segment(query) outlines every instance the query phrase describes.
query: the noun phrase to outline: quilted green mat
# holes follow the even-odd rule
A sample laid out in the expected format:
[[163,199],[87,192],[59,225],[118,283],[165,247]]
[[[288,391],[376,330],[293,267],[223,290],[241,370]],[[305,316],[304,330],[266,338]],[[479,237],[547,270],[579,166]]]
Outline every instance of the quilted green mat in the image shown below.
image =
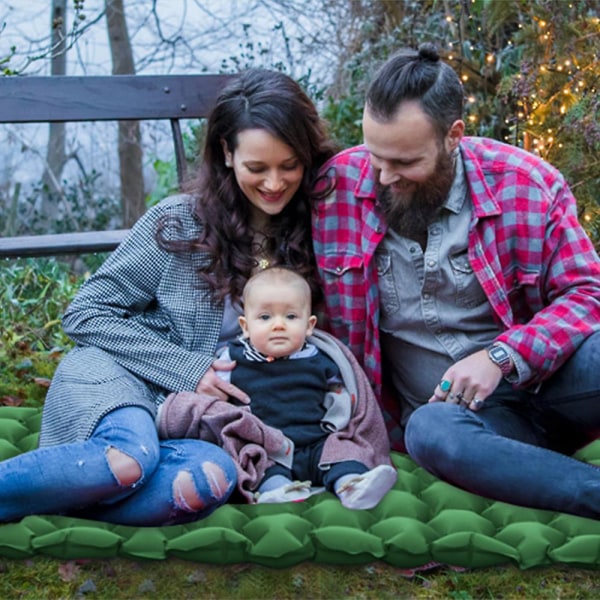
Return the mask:
[[[484,499],[439,481],[418,467],[406,455],[394,454],[393,459],[399,471],[399,481],[375,509],[368,511],[347,510],[329,493],[313,497],[302,503],[271,505],[225,505],[203,520],[192,524],[164,527],[128,527],[60,516],[29,516],[16,523],[0,525],[0,556],[16,559],[45,555],[62,559],[124,557],[135,559],[162,559],[174,557],[195,561],[220,564],[250,562],[273,567],[286,567],[305,561],[345,565],[362,564],[380,560],[401,568],[416,568],[434,563],[473,568],[512,563],[522,568],[561,563],[596,569],[600,563],[600,522],[546,511],[527,509]],[[40,410],[20,407],[0,407],[0,461],[36,447],[41,415]],[[600,442],[593,442],[578,454],[579,459],[600,464]]]

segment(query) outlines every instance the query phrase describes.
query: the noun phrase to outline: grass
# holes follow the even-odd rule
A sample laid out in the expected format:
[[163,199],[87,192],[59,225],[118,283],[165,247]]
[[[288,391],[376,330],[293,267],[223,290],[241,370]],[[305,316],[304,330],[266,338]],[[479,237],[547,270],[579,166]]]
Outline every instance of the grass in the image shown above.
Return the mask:
[[[183,600],[189,598],[216,599],[329,599],[446,598],[464,600],[484,598],[523,599],[595,599],[600,597],[600,577],[596,571],[560,565],[524,570],[508,565],[462,572],[444,567],[411,574],[381,562],[357,566],[344,566],[304,563],[285,569],[275,569],[246,563],[226,566],[207,565],[176,559],[149,562],[119,559],[67,561],[40,556],[32,559],[16,560],[0,559],[0,600],[91,599],[138,599]],[[60,328],[60,316],[81,281],[71,275],[67,269],[53,261],[20,261],[0,268],[0,404],[39,406],[43,401],[52,374],[62,355],[71,346]]]
[[464,572],[442,569],[422,572],[410,577],[403,571],[382,563],[359,566],[333,566],[305,563],[281,570],[248,564],[221,566],[199,564],[176,559],[154,562],[141,562],[122,559],[65,562],[43,557],[30,560],[0,562],[0,598],[26,600],[85,598],[94,599],[159,599],[163,600],[208,599],[376,599],[380,600],[396,598],[432,599],[445,598],[464,600],[483,598],[524,599],[597,599],[600,595],[600,580],[595,571],[574,569],[566,566],[555,566],[522,571],[510,565]]

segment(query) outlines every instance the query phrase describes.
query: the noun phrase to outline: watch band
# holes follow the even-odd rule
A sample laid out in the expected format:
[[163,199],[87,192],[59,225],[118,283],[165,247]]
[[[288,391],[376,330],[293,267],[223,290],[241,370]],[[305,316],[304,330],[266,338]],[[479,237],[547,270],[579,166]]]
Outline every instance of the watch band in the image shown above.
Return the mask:
[[509,353],[501,344],[493,344],[487,348],[488,355],[491,361],[500,368],[503,377],[508,377],[512,372],[514,367]]

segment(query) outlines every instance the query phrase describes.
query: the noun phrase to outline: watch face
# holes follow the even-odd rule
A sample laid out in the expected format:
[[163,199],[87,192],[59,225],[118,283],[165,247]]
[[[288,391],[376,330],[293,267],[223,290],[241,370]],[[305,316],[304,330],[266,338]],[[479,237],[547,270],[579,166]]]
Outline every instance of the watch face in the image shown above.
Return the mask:
[[507,351],[503,348],[499,346],[494,347],[490,348],[489,353],[490,357],[496,362],[501,362],[509,358]]

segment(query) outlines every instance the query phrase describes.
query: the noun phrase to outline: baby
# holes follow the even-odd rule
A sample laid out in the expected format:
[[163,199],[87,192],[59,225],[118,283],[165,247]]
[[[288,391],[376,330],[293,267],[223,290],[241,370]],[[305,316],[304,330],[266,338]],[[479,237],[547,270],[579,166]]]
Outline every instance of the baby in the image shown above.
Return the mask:
[[391,464],[380,464],[370,467],[356,459],[356,455],[375,456],[365,448],[364,431],[353,458],[326,464],[322,461],[323,449],[333,432],[344,432],[351,438],[349,426],[354,400],[343,386],[339,367],[333,359],[311,342],[317,319],[311,312],[311,294],[309,285],[303,277],[286,268],[274,267],[257,272],[247,283],[243,292],[244,315],[239,317],[242,335],[230,343],[219,358],[237,361],[232,371],[220,371],[219,375],[246,392],[250,398],[250,411],[266,424],[282,431],[293,443],[289,464],[276,463],[267,469],[254,497],[258,503],[272,503],[303,500],[326,489],[333,492],[345,507],[353,509],[370,509],[377,505],[395,483],[398,474]]

